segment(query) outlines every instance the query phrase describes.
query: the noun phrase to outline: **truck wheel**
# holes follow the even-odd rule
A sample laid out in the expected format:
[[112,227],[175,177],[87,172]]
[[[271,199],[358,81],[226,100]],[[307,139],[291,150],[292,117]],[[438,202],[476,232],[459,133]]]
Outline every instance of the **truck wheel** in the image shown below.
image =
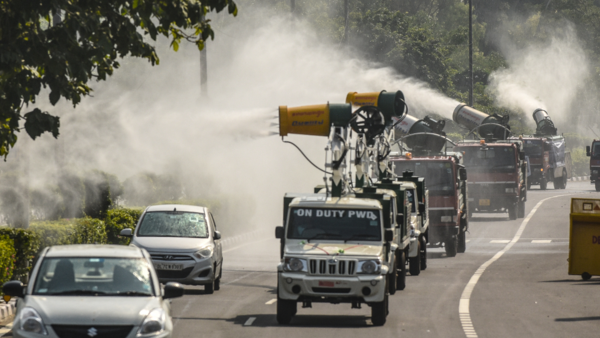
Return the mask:
[[456,236],[453,236],[446,240],[445,245],[445,250],[447,257],[455,257],[457,253],[457,240],[458,240]]
[[284,300],[278,297],[277,298],[277,314],[276,319],[279,324],[289,324],[293,316],[297,310],[297,301]]
[[419,254],[415,257],[409,257],[409,264],[410,274],[413,276],[417,276],[420,274],[421,268],[421,261],[420,257],[421,243],[420,241],[416,241],[418,242],[418,252]]
[[457,244],[457,252],[460,253],[464,253],[466,250],[466,233],[461,229],[458,235]]
[[565,169],[563,169],[562,182],[561,189],[566,189],[567,183],[568,182],[567,173]]
[[518,211],[519,204],[517,203],[516,202],[513,206],[508,208],[509,220],[515,220],[517,219]]
[[397,262],[398,274],[396,282],[396,289],[399,290],[404,290],[406,285],[406,255],[405,251],[402,251],[396,261]]
[[547,188],[547,180],[544,178],[543,177],[540,181],[540,189],[542,190],[546,190]]
[[600,181],[598,180],[596,180],[595,184],[595,188],[597,192],[600,192]]
[[531,184],[528,180],[527,185],[527,190],[530,190],[531,188]]
[[398,271],[396,261],[394,265],[393,264],[392,272],[388,274],[388,284],[389,294],[393,296],[396,292],[397,283],[398,275],[397,277]]
[[426,240],[424,236],[422,236],[421,239],[421,250],[420,254],[421,266],[421,270],[425,270],[427,267],[427,247]]
[[517,217],[520,218],[524,218],[525,216],[525,202],[523,201],[519,201],[518,204],[518,213]]
[[388,312],[388,307],[389,297],[387,293],[386,293],[382,302],[377,302],[372,304],[371,307],[372,317],[372,321],[374,326],[382,326],[386,323],[386,319]]

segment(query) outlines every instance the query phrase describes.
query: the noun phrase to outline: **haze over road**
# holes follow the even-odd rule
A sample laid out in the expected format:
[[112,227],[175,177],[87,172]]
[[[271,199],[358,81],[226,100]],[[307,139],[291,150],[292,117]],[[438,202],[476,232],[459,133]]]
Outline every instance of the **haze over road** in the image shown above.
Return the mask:
[[[418,276],[407,276],[407,288],[390,297],[390,313],[384,327],[372,327],[369,307],[365,305],[360,309],[350,309],[350,305],[313,304],[313,308],[303,309],[299,306],[298,313],[286,327],[276,323],[276,267],[279,261],[279,241],[274,238],[274,227],[279,224],[264,224],[269,229],[265,238],[231,245],[224,254],[225,260],[221,290],[211,295],[203,295],[203,288],[186,286],[186,296],[173,300],[173,314],[176,338],[200,336],[237,338],[242,337],[363,337],[367,335],[382,337],[468,337],[512,337],[598,337],[600,325],[600,278],[596,277],[584,282],[580,276],[567,275],[568,261],[570,198],[575,197],[600,198],[588,182],[569,182],[566,190],[553,190],[551,184],[545,192],[534,188],[527,193],[526,217],[538,202],[549,197],[560,196],[543,202],[527,224],[517,242],[496,261],[487,267],[472,291],[469,310],[474,332],[463,326],[459,312],[460,298],[468,282],[480,266],[506,247],[513,238],[524,220],[509,221],[506,214],[476,214],[470,224],[466,253],[448,259],[442,248],[428,249],[428,268]],[[273,205],[273,212],[277,212],[282,208]]]

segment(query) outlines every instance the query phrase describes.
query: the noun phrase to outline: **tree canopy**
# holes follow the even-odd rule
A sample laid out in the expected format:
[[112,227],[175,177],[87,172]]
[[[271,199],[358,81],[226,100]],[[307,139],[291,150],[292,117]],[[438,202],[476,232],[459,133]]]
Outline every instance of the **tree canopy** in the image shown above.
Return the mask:
[[200,50],[208,38],[214,38],[214,32],[205,15],[212,11],[220,12],[226,9],[230,15],[237,15],[237,4],[232,0],[8,0],[0,0],[0,156],[6,157],[17,141],[19,131],[23,128],[34,139],[45,132],[51,132],[55,138],[59,133],[59,117],[29,106],[34,104],[43,88],[49,88],[49,102],[54,105],[62,98],[76,105],[93,90],[88,84],[92,80],[106,80],[119,66],[118,59],[128,56],[145,58],[153,65],[159,64],[159,58],[150,42],[160,36],[170,37],[172,47],[176,52],[182,40],[196,44]]

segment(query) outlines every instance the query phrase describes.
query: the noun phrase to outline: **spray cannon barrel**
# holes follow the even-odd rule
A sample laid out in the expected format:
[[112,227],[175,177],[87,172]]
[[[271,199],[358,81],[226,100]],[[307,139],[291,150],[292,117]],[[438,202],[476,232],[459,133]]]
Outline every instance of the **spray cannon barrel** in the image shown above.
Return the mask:
[[326,104],[296,107],[279,106],[279,130],[280,136],[285,136],[289,134],[296,134],[322,136],[329,136],[331,126],[342,127],[348,126],[352,116],[352,108],[350,104]]
[[353,92],[348,93],[345,103],[349,103],[355,106],[365,107],[366,106],[373,106],[378,108],[383,114],[385,119],[385,123],[388,124],[392,122],[392,117],[400,117],[404,114],[406,106],[404,96],[401,91],[391,92],[387,92],[384,90],[380,92],[361,93]]
[[536,109],[533,113],[533,118],[536,123],[537,128],[536,129],[536,135],[543,136],[553,136],[557,135],[557,129],[546,111],[542,109]]
[[503,116],[496,114],[489,115],[470,107],[463,103],[460,103],[455,109],[453,115],[453,121],[465,127],[471,131],[476,130],[481,137],[488,139],[506,139],[510,133],[510,127],[508,126],[509,116]]
[[[395,125],[397,138],[404,138],[404,143],[416,153],[440,153],[446,142],[445,138],[438,137],[430,134],[437,134],[445,137],[446,135],[443,130],[445,126],[445,120],[436,121],[428,116],[420,120],[410,115],[406,115],[404,119],[400,120]],[[421,133],[429,133],[427,134],[419,134]]]

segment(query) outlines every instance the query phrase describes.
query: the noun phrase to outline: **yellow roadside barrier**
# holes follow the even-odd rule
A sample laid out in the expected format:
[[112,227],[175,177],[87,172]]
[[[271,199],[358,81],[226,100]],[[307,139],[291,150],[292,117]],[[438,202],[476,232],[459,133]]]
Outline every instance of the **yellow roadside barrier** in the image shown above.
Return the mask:
[[570,226],[569,257],[569,275],[581,275],[584,280],[588,280],[593,276],[600,276],[600,199],[571,198]]

